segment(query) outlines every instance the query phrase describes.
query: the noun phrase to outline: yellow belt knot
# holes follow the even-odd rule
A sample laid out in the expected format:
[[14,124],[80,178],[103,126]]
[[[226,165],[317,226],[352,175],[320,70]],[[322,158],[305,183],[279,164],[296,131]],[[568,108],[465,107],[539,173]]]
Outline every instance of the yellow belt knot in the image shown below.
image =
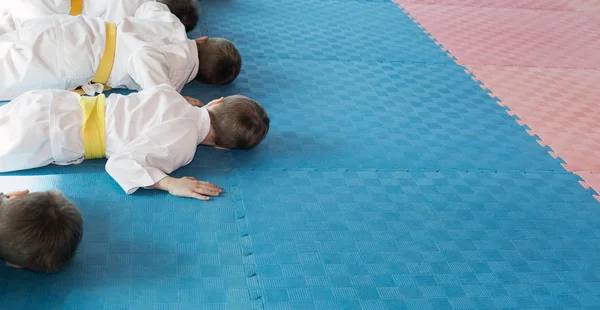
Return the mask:
[[82,134],[84,150],[86,159],[91,159],[104,158],[106,154],[106,139],[105,116],[105,96],[103,94],[92,97],[81,96],[80,103],[83,113],[83,119]]
[[[115,57],[116,47],[117,27],[115,23],[106,22],[106,43],[104,53],[100,60],[99,65],[93,78],[91,83],[98,83],[104,85],[104,90],[110,90],[111,88],[105,85],[109,79],[113,66]],[[81,89],[73,90],[82,95],[86,93]]]

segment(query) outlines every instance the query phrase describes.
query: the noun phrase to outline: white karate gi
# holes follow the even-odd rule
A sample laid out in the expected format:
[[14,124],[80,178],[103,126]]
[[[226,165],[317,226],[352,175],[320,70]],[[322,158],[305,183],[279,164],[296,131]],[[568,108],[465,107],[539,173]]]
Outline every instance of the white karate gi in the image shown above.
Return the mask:
[[[71,0],[0,0],[0,34],[16,30],[17,25],[25,21],[43,16],[56,15],[69,15],[71,8]],[[107,21],[116,23],[121,21],[124,17],[133,16],[138,8],[145,2],[153,2],[157,0],[83,0],[83,9],[81,14],[90,17],[99,17]]]
[[[106,170],[129,195],[139,188],[151,186],[175,170],[191,162],[197,147],[206,137],[210,130],[210,119],[207,109],[191,106],[174,88],[163,84],[126,96],[112,93],[106,100],[105,118],[106,122]],[[80,94],[62,90],[39,90],[26,93],[0,108],[0,172],[6,172],[41,167],[49,164],[66,165],[80,163],[84,157],[82,134],[83,113],[79,105]]]
[[[105,48],[106,34],[105,22],[100,18],[91,18],[84,16],[53,15],[29,20],[21,24],[17,30],[0,36],[0,100],[10,100],[30,90],[47,89],[73,90],[79,86],[89,84],[97,69]],[[173,86],[179,91],[196,76],[198,69],[198,53],[195,41],[188,39],[184,25],[169,10],[163,3],[147,2],[140,6],[133,17],[125,17],[117,26],[117,39],[114,65],[107,85],[113,88],[125,88],[137,90],[165,83]]]

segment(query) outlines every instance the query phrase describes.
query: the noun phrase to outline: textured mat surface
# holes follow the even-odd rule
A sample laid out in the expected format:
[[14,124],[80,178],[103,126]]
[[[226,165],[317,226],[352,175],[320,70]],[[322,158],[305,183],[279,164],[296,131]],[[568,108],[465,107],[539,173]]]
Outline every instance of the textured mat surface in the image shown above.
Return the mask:
[[[61,273],[54,275],[42,275],[0,266],[0,309],[251,309],[251,304],[246,284],[246,275],[235,222],[233,205],[229,196],[216,198],[209,204],[202,204],[195,201],[174,198],[165,193],[147,191],[131,196],[125,195],[103,170],[103,165],[86,163],[75,167],[65,167],[57,171],[53,169],[39,169],[21,176],[1,176],[2,189],[8,191],[18,189],[45,190],[57,187],[76,203],[84,215],[84,237],[73,265]],[[178,170],[177,175],[196,175],[227,188],[228,176],[223,171],[197,170],[191,167]]]
[[600,56],[596,51],[600,32],[600,15],[594,15],[600,10],[600,3],[596,1],[543,1],[517,2],[511,0],[480,3],[447,1],[434,4],[425,0],[396,0],[398,4],[404,9],[442,46],[479,81],[516,116],[520,118],[519,123],[529,127],[529,133],[540,137],[540,144],[549,146],[553,150],[552,155],[559,157],[567,163],[565,167],[585,180],[584,187],[600,188],[597,175],[600,163],[597,123],[598,113],[595,106],[599,96],[596,85],[600,77],[598,63]]
[[235,42],[245,59],[263,58],[268,59],[320,59],[422,62],[448,63],[448,57],[438,49],[431,48],[431,42],[412,22],[408,17],[397,12],[392,2],[387,0],[369,1],[331,1],[309,0],[301,1],[281,0],[274,1],[203,1],[206,20],[210,34],[230,38]]
[[175,172],[177,176],[190,175],[221,185],[226,194],[210,202],[197,202],[145,190],[127,197],[103,171],[103,161],[91,161],[74,167],[53,167],[0,175],[0,190],[5,191],[27,187],[33,190],[61,189],[81,207],[86,223],[84,240],[74,265],[59,275],[45,276],[0,266],[0,309],[289,309],[520,308],[600,306],[600,270],[595,263],[600,241],[600,209],[589,191],[578,185],[579,179],[567,171],[500,106],[391,1],[344,1],[202,0],[202,22],[192,34],[228,37],[237,44],[245,59],[242,73],[234,83],[223,88],[189,84],[183,92],[206,101],[220,96],[241,93],[261,101],[272,117],[271,132],[262,145],[250,152],[232,152],[200,148],[192,164]]
[[549,156],[502,109],[457,65],[390,63],[373,63],[366,61],[265,60],[259,59],[244,67],[244,76],[226,91],[232,93],[257,93],[257,101],[269,103],[269,112],[273,119],[273,130],[262,145],[252,152],[234,152],[228,165],[233,168],[276,169],[460,169],[529,169],[550,170],[561,169],[558,162]]
[[544,0],[532,1],[510,0],[401,0],[406,3],[439,5],[475,7],[496,8],[509,8],[535,10],[566,11],[578,11],[587,12],[592,11],[595,9],[600,9],[600,3],[596,0]]
[[600,116],[600,111],[596,107],[600,99],[600,90],[595,86],[600,79],[600,70],[565,69],[553,68],[524,68],[514,67],[480,66],[473,65],[468,68],[492,90],[494,95],[502,99],[502,104],[510,106],[511,110],[519,116],[522,122],[529,125],[531,133],[540,135],[545,143],[564,159],[567,164],[567,169],[574,172],[581,171],[600,172],[600,127],[596,125]]
[[417,309],[474,308],[484,309],[600,306],[598,295],[599,268],[593,262],[600,247],[600,212],[597,204],[582,187],[576,185],[576,177],[570,174],[503,172],[494,173],[382,172],[295,172],[239,172],[241,193],[254,249],[253,259],[258,271],[260,288],[267,309]]
[[[403,0],[396,0],[448,49],[464,65],[468,65],[533,66],[559,68],[585,68],[600,69],[600,54],[596,52],[600,47],[600,21],[598,17],[575,11],[557,11],[459,6],[425,5],[410,3]],[[531,1],[540,3],[545,1]]]

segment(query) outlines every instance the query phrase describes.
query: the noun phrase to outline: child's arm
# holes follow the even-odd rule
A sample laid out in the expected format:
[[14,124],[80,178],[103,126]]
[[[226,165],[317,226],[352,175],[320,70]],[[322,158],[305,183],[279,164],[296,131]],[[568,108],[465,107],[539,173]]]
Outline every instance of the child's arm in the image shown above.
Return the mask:
[[[189,164],[194,157],[199,140],[199,130],[197,122],[190,118],[184,118],[162,123],[146,131],[109,158],[106,165],[106,170],[127,194],[131,194],[141,187],[151,187],[166,190],[175,195],[191,196],[185,194],[194,189],[186,179],[173,179],[167,175],[180,167]],[[209,186],[209,191],[202,194],[210,195],[214,186]],[[202,184],[201,189],[206,189],[206,184]]]
[[201,107],[205,105],[203,102],[195,98],[188,96],[184,96],[184,97],[189,104],[190,102],[190,105],[198,107]]
[[139,7],[136,11],[133,17],[144,19],[148,19],[157,22],[157,21],[164,22],[173,23],[179,26],[180,25],[185,32],[184,26],[181,22],[178,17],[171,13],[168,7],[164,4],[157,2],[146,2]]
[[156,48],[147,46],[137,50],[130,56],[128,66],[128,73],[138,86],[140,90],[146,89],[150,87],[162,84],[166,84],[174,87],[178,92],[182,91],[176,85],[172,85],[172,76],[167,57],[160,51]]

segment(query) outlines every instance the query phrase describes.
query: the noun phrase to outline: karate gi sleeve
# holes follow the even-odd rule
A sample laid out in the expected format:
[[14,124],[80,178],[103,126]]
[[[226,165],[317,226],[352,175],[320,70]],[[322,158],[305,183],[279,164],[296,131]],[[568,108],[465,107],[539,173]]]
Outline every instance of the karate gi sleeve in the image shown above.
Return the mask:
[[128,73],[138,86],[138,90],[142,90],[150,87],[162,84],[170,85],[180,91],[174,83],[170,65],[169,64],[168,59],[161,51],[154,47],[149,46],[145,46],[133,52],[129,59],[128,69]]
[[141,187],[148,187],[153,185],[175,170],[190,163],[194,157],[198,143],[199,131],[196,121],[190,118],[185,118],[162,123],[147,130],[133,140],[122,149],[110,157],[106,164],[106,171],[122,188],[127,194],[131,194]]
[[16,30],[16,26],[10,12],[6,9],[7,10],[3,10],[1,7],[0,10],[0,36],[6,33]]
[[171,23],[172,22],[181,24],[183,26],[177,17],[171,13],[168,7],[164,4],[157,2],[146,2],[139,7],[136,11],[134,17],[144,19],[149,19],[155,21],[167,22]]

